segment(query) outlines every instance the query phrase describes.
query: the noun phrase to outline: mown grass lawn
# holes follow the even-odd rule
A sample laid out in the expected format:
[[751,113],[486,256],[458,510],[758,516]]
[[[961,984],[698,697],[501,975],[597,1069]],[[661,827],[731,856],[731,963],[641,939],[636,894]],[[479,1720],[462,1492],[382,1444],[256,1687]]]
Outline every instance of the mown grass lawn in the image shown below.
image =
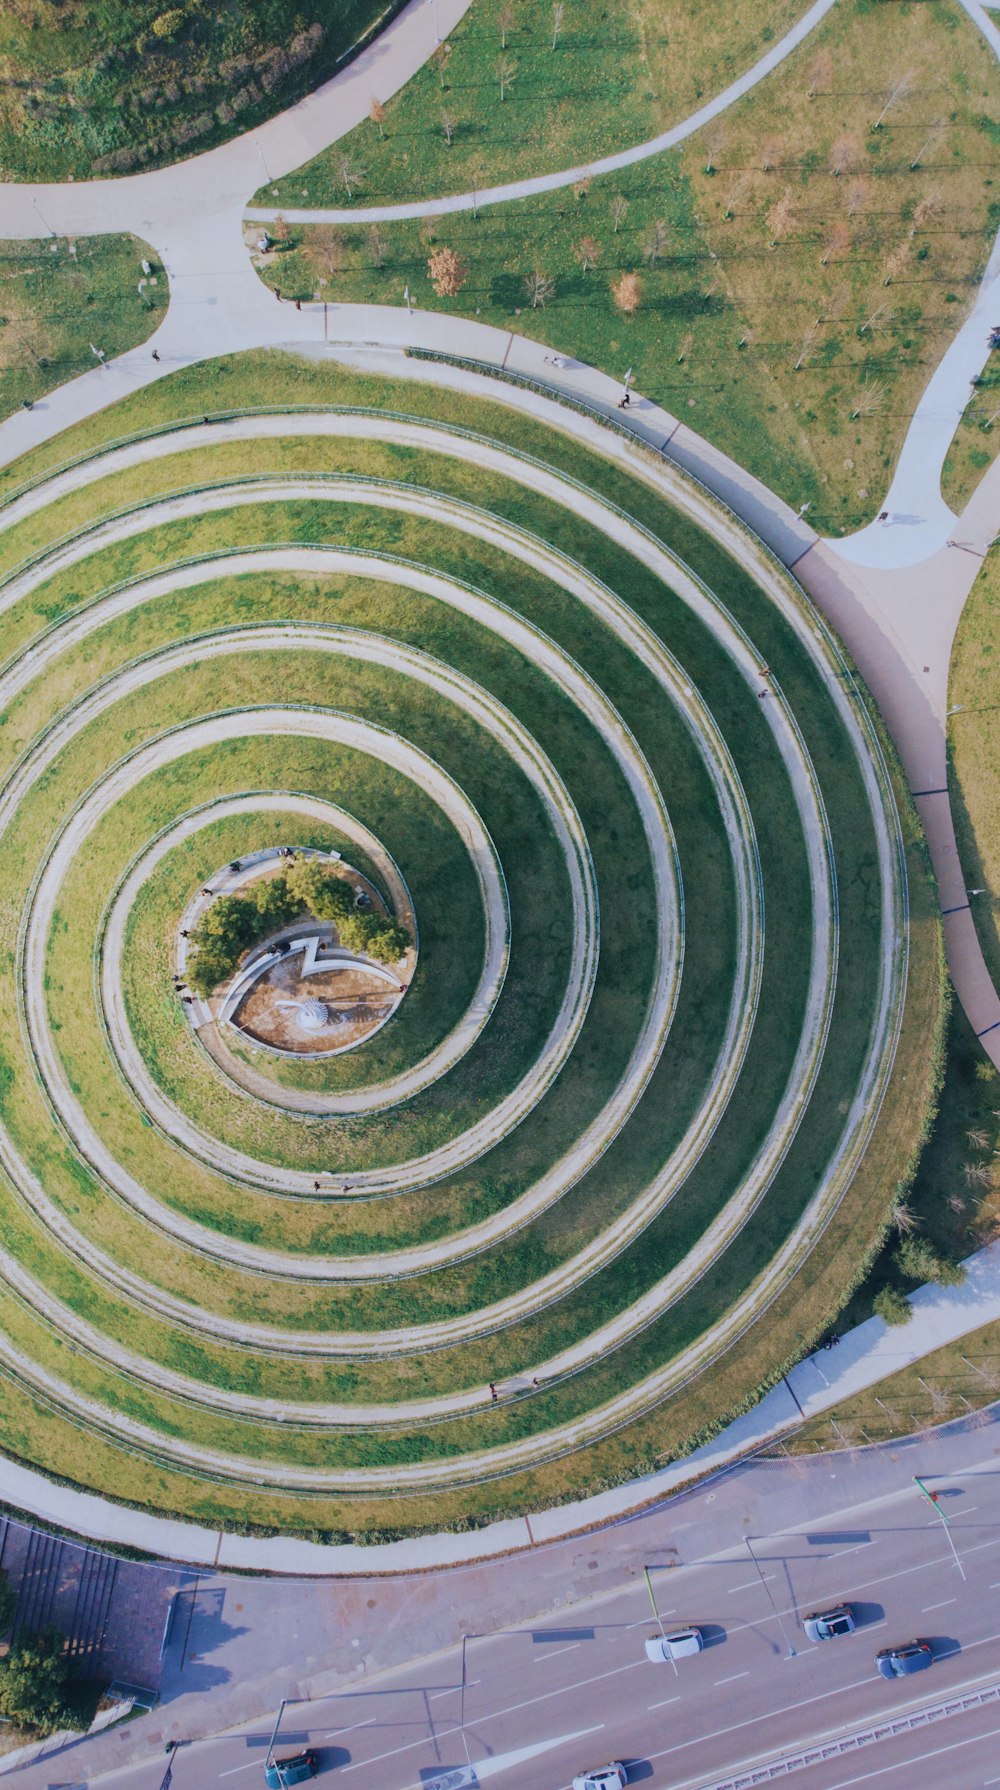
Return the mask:
[[1000,553],[994,548],[986,557],[961,614],[950,664],[948,738],[950,791],[959,853],[967,886],[983,891],[969,899],[976,928],[993,984],[1000,987]]
[[[145,341],[160,325],[169,300],[168,275],[149,246],[132,235],[0,241],[0,416],[7,415],[97,365],[91,346],[101,349],[108,361]],[[150,262],[152,275],[144,276],[142,260]]]

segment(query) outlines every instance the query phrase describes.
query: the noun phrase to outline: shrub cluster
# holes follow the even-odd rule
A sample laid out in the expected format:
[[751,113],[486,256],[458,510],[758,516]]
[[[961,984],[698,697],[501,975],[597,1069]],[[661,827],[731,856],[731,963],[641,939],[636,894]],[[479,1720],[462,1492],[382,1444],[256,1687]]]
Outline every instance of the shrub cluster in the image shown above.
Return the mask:
[[242,956],[264,938],[302,916],[334,922],[339,940],[347,949],[388,964],[398,961],[411,942],[407,931],[390,918],[356,909],[352,887],[345,879],[329,875],[316,859],[298,858],[279,876],[263,878],[243,894],[219,897],[206,912],[192,936],[193,949],[187,971],[189,986],[203,998],[234,972]]

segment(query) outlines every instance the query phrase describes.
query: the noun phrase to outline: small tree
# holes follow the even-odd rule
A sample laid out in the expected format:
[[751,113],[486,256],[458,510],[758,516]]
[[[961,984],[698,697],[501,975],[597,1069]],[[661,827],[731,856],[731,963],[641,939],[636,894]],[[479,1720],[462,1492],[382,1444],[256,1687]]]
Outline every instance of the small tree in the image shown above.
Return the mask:
[[617,308],[626,315],[632,316],[640,306],[642,295],[642,283],[639,275],[634,272],[626,272],[612,286],[612,295]]
[[574,246],[573,253],[584,274],[589,268],[596,266],[600,258],[601,245],[593,236],[585,236]]
[[820,320],[816,319],[803,332],[799,346],[797,358],[794,363],[794,370],[798,371],[806,364],[818,339],[820,332]]
[[907,268],[910,254],[910,248],[908,243],[904,242],[896,247],[887,257],[883,265],[883,286],[888,286],[901,277]]
[[666,246],[667,236],[667,228],[665,219],[661,217],[656,219],[644,249],[644,255],[647,265],[652,266],[656,264]]
[[345,256],[344,243],[339,228],[331,225],[319,225],[310,234],[303,253],[307,264],[316,277],[321,288],[325,286],[343,271]]
[[766,139],[762,147],[760,165],[762,170],[766,173],[772,172],[780,161],[783,150],[783,143],[781,138],[774,137]]
[[386,117],[386,109],[383,103],[373,96],[370,103],[369,112],[369,119],[378,126],[380,138],[384,140],[385,134],[384,126]]
[[886,96],[882,109],[872,125],[872,131],[879,131],[889,111],[902,102],[914,90],[914,75],[912,69],[898,75]]
[[339,159],[338,166],[339,181],[344,185],[349,202],[353,197],[354,188],[364,183],[365,175],[361,170],[355,168],[346,154],[342,154]]
[[532,309],[543,308],[555,296],[556,286],[555,280],[539,268],[535,268],[525,278],[523,283],[525,296]]
[[628,200],[623,194],[616,194],[613,200],[611,208],[613,224],[613,233],[617,235],[628,211]]
[[851,412],[851,419],[856,421],[876,415],[881,411],[885,398],[885,386],[883,381],[866,376]]
[[385,259],[385,244],[382,233],[377,224],[372,224],[366,232],[366,245],[370,263],[374,269],[382,269]]
[[435,292],[440,297],[455,297],[465,285],[468,275],[468,267],[455,250],[446,245],[442,245],[432,251],[427,264],[428,276]]
[[450,146],[452,143],[453,137],[456,127],[456,120],[448,113],[442,110],[441,119],[441,127],[446,143]]
[[940,116],[934,123],[910,164],[910,169],[915,170],[920,166],[924,158],[937,144],[947,128],[947,119]]
[[894,1259],[900,1271],[906,1278],[922,1284],[939,1280],[942,1265],[941,1259],[931,1243],[925,1238],[914,1235],[904,1236],[895,1253]]
[[843,195],[845,210],[848,217],[853,217],[863,209],[867,196],[868,189],[866,181],[860,177],[855,177],[846,183]]
[[433,60],[438,73],[440,87],[443,91],[445,87],[445,74],[451,55],[451,44],[446,40],[436,46],[433,56]]
[[271,234],[274,239],[280,242],[287,242],[289,235],[289,227],[287,221],[283,215],[280,214],[275,217],[271,226]]
[[833,74],[833,60],[830,51],[824,49],[815,58],[810,69],[807,88],[807,97],[813,100],[819,92],[828,90],[831,86]]
[[509,0],[505,0],[505,4],[502,5],[498,16],[498,22],[501,38],[501,49],[506,52],[508,36],[513,28],[514,20],[514,8]]
[[766,221],[769,233],[769,246],[773,249],[789,234],[793,217],[793,203],[790,189],[786,189],[771,206],[766,215]]
[[505,100],[507,91],[516,78],[518,66],[514,58],[504,54],[496,60],[496,74],[499,85],[499,96],[502,104]]
[[821,258],[821,265],[826,266],[833,260],[842,258],[851,248],[851,234],[847,223],[842,219],[834,219],[828,227],[825,235],[823,251]]
[[921,198],[914,211],[910,232],[911,237],[921,230],[925,229],[942,208],[942,198],[940,192],[935,190]]
[[829,172],[835,177],[840,177],[856,165],[859,155],[859,147],[855,138],[848,133],[837,138],[830,150],[828,161]]
[[42,1734],[55,1732],[66,1723],[67,1669],[63,1637],[49,1629],[45,1634],[31,1637],[18,1642],[0,1667],[0,1713],[19,1727],[32,1729]]
[[908,1323],[911,1313],[909,1304],[904,1294],[897,1288],[888,1286],[881,1289],[874,1298],[873,1305],[875,1312],[889,1326],[900,1326]]
[[557,0],[553,6],[552,19],[552,31],[551,50],[555,51],[559,35],[563,25],[565,8],[561,0]]

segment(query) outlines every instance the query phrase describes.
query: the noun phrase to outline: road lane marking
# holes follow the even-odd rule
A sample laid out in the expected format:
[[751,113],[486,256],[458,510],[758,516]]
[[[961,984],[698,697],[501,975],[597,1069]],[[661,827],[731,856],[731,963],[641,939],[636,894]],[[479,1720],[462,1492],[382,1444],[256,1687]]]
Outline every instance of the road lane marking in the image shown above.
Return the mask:
[[227,1777],[255,1767],[262,1769],[263,1765],[263,1760],[258,1757],[241,1766],[229,1769],[218,1774],[219,1778]]
[[681,1697],[678,1695],[657,1703],[648,1707],[647,1712],[651,1712],[662,1708],[681,1700]]
[[[836,1784],[829,1786],[829,1790],[850,1790],[850,1787],[893,1771],[899,1771],[966,1746],[974,1745],[1000,1734],[1000,1728],[996,1728],[983,1735],[966,1737],[951,1743],[947,1746],[925,1752],[908,1759],[880,1766],[869,1772],[844,1780],[839,1780]],[[996,1784],[999,1780],[995,1779],[990,1781]]]
[[533,1653],[532,1658],[533,1662],[543,1659],[548,1660],[568,1651],[576,1650],[583,1644],[579,1641],[554,1650],[550,1650],[546,1648],[543,1653]]
[[[747,1581],[735,1587],[729,1589],[728,1594],[731,1595],[746,1589],[755,1587],[759,1582],[756,1578],[754,1581]],[[773,1580],[778,1575],[762,1575],[763,1579],[765,1583]]]
[[362,1722],[357,1723],[347,1727],[329,1731],[323,1736],[323,1740],[332,1738],[338,1735],[353,1732],[360,1728],[366,1727],[374,1724],[377,1718],[371,1717]]
[[956,1596],[922,1608],[921,1613],[927,1613],[954,1604],[958,1601]]
[[733,1682],[737,1679],[750,1675],[748,1669],[719,1680],[715,1681],[715,1688]]

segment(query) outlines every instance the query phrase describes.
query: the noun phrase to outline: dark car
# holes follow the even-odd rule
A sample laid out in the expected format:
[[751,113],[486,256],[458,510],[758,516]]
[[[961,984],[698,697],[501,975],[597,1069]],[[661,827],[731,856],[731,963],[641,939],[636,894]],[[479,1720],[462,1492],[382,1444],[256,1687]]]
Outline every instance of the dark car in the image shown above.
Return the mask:
[[817,1612],[803,1617],[803,1627],[808,1637],[814,1641],[822,1641],[853,1633],[857,1627],[851,1606],[845,1604],[822,1612]]
[[310,1748],[291,1756],[273,1760],[264,1767],[265,1784],[268,1790],[286,1790],[309,1781],[316,1775],[318,1767],[317,1756]]
[[880,1675],[885,1678],[903,1677],[928,1668],[933,1664],[933,1653],[927,1640],[915,1640],[902,1646],[881,1650],[875,1657],[875,1664]]

